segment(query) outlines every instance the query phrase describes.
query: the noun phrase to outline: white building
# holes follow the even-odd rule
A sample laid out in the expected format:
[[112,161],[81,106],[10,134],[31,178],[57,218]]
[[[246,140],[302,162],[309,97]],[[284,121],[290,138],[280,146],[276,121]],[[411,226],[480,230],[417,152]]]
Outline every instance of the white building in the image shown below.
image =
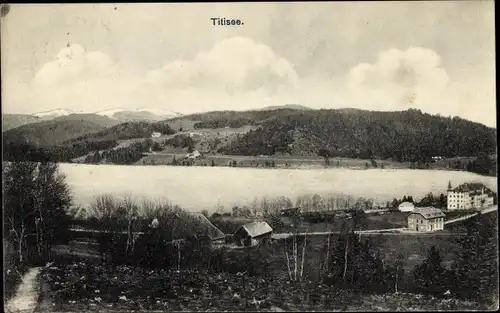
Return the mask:
[[402,212],[412,212],[415,208],[414,204],[410,202],[403,202],[398,206],[398,210]]
[[161,136],[161,133],[157,132],[153,132],[151,136],[153,138],[157,138]]
[[439,209],[432,207],[420,207],[414,209],[408,216],[407,220],[408,222],[408,228],[413,231],[425,232],[429,232],[436,231],[444,229],[444,224],[445,214]]
[[447,210],[457,210],[480,209],[480,208],[492,206],[494,202],[493,193],[483,185],[478,183],[465,183],[453,189],[448,189],[447,198]]
[[195,150],[191,153],[189,153],[185,156],[189,159],[195,159],[201,156],[201,153],[197,150]]

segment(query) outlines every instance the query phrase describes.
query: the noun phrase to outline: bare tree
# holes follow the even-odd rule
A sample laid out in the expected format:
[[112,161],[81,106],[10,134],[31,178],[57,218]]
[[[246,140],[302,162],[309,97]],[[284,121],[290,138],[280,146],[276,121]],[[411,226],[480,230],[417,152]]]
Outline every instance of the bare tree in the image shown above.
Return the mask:
[[68,228],[69,219],[67,213],[71,204],[71,197],[64,176],[59,174],[57,164],[53,163],[12,162],[3,165],[4,181],[3,195],[4,199],[4,229],[10,232],[4,235],[7,239],[12,238],[17,244],[17,250],[20,262],[26,261],[24,254],[24,248],[29,248],[25,238],[30,235],[36,236],[36,247],[40,261],[46,260],[49,254],[51,245],[61,239],[67,237],[65,233]]

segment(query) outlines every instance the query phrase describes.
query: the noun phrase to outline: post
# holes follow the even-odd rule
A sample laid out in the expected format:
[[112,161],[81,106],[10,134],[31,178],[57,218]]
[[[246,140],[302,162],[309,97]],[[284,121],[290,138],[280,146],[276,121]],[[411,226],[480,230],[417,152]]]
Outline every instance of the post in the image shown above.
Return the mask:
[[327,248],[327,252],[323,267],[324,267],[323,271],[326,271],[327,269],[329,259],[330,251],[330,242],[331,234],[328,234]]
[[297,278],[297,241],[296,236],[297,238],[297,231],[294,237],[293,236],[294,248],[294,279],[296,282]]
[[398,278],[399,270],[399,263],[396,269],[396,274],[395,289],[395,293],[399,292],[398,291],[398,280],[399,276]]
[[286,238],[285,240],[285,251],[287,262],[287,264],[288,272],[290,280],[292,280],[291,268],[289,262],[289,258],[286,245]]
[[345,251],[344,262],[345,263],[344,266],[343,279],[345,280],[346,273],[347,269],[348,261],[348,255],[349,239],[349,234],[347,234],[347,238]]
[[301,269],[300,276],[302,281],[304,266],[305,249],[306,247],[306,238],[308,230],[306,230],[306,233],[304,239],[303,249],[302,254]]

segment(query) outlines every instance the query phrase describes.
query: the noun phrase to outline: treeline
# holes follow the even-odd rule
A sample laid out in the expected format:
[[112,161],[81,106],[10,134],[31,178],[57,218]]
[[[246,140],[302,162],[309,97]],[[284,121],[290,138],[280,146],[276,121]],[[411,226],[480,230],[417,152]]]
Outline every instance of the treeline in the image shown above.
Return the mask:
[[[99,151],[112,149],[118,145],[118,140],[141,138],[149,138],[153,132],[160,132],[163,134],[173,134],[176,132],[168,126],[170,125],[159,122],[153,124],[145,122],[128,122],[119,124],[99,132],[87,134],[73,139],[68,140],[56,145],[42,146],[37,145],[27,140],[25,141],[11,137],[4,137],[3,145],[4,159],[8,161],[30,161],[37,162],[41,161],[58,162],[72,162],[73,159],[86,155],[94,151]],[[128,164],[133,163],[133,160],[139,160],[142,156],[140,152],[147,152],[133,144],[131,148],[113,150],[108,152],[108,157],[113,163],[120,164]],[[100,156],[99,157],[97,152],[87,159],[91,163],[97,163]],[[152,145],[153,148],[157,147]]]
[[228,145],[218,149],[218,152],[233,155],[249,155],[253,156],[262,155],[273,155],[276,153],[291,153],[291,145],[294,141],[293,134],[293,128],[287,124],[270,123],[265,126],[248,132],[241,136],[238,134],[235,140]]
[[176,132],[168,124],[161,122],[156,123],[140,122],[125,122],[98,132],[84,135],[70,140],[64,143],[70,143],[91,140],[121,140],[141,138],[149,138],[153,132],[158,132],[164,135],[170,135]]
[[440,251],[434,246],[430,247],[426,259],[407,273],[403,268],[403,255],[397,254],[389,261],[383,261],[380,252],[370,240],[360,241],[359,236],[345,230],[335,241],[330,238],[325,243],[323,248],[325,253],[325,265],[322,269],[324,282],[338,287],[360,292],[376,293],[405,292],[420,294],[430,294],[434,296],[443,298],[449,296],[470,300],[477,301],[486,307],[497,301],[498,291],[498,268],[496,251],[498,246],[496,214],[477,216],[465,222],[469,237],[458,237],[461,252],[454,261],[451,267],[445,267]]
[[130,144],[129,146],[105,151],[98,151],[90,154],[84,159],[84,163],[95,164],[103,163],[119,164],[123,165],[128,164],[132,164],[137,162],[143,157],[145,152],[154,151],[161,151],[161,145],[157,142],[149,138],[148,139],[138,142]]
[[467,164],[466,169],[467,171],[476,173],[484,175],[496,176],[497,174],[497,161],[495,157],[495,159],[491,159],[487,154],[483,153],[479,153],[479,154],[476,159],[468,163]]
[[164,140],[164,145],[173,146],[171,147],[178,148],[188,148],[188,153],[193,151],[195,145],[195,141],[190,136],[184,135],[177,135],[173,137],[168,139]]
[[39,147],[30,143],[16,142],[10,142],[4,141],[3,146],[4,160],[9,161],[24,161],[39,162],[43,161],[52,162],[72,162],[72,159],[86,155],[93,151],[111,149],[119,144],[113,140],[89,140],[87,141],[81,141],[66,145],[60,145],[48,147]]
[[237,128],[242,127],[246,125],[253,124],[253,121],[247,118],[237,117],[231,119],[223,117],[219,118],[221,119],[202,121],[204,122],[198,122],[194,124],[194,128],[196,129],[209,128],[213,129],[229,127],[232,128]]
[[[226,149],[221,151],[226,153],[255,155],[262,154],[270,155],[281,150],[286,150],[285,146],[292,142],[288,139],[290,135],[290,130],[299,130],[310,142],[310,146],[321,146],[326,147],[331,151],[333,156],[370,159],[386,159],[390,158],[403,162],[430,163],[432,156],[440,156],[448,158],[456,156],[476,156],[479,151],[488,154],[496,152],[496,130],[479,124],[456,117],[452,118],[441,117],[423,113],[419,110],[410,109],[402,112],[379,112],[356,110],[283,111],[262,123],[261,129],[247,136],[240,137]],[[270,141],[271,138],[288,138],[282,141]]]
[[136,266],[167,268],[192,267],[201,265],[211,253],[210,242],[210,237],[216,235],[209,223],[193,214],[189,213],[165,200],[151,201],[145,198],[141,200],[130,197],[126,197],[120,200],[108,194],[99,195],[92,202],[84,219],[75,222],[87,229],[111,231],[115,233],[101,233],[98,237],[98,248],[104,262],[116,264],[132,264]]
[[404,196],[400,199],[394,198],[391,202],[387,202],[386,207],[388,208],[397,209],[400,204],[404,202],[409,202],[414,204],[415,206],[422,207],[432,206],[438,208],[447,208],[447,196],[442,193],[439,196],[435,195],[431,192],[426,195],[419,201],[415,201],[412,196]]

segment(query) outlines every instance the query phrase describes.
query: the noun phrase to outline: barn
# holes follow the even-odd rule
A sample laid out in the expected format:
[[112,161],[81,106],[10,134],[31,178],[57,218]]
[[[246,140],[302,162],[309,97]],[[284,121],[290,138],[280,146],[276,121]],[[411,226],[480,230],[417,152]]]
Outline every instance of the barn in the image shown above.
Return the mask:
[[407,217],[408,225],[408,229],[414,231],[425,232],[429,232],[436,231],[444,229],[444,222],[445,214],[439,209],[432,207],[418,207],[413,210]]
[[273,230],[270,225],[265,222],[261,221],[257,221],[243,225],[234,233],[233,237],[236,241],[238,245],[243,246],[255,246],[267,242],[270,238]]

